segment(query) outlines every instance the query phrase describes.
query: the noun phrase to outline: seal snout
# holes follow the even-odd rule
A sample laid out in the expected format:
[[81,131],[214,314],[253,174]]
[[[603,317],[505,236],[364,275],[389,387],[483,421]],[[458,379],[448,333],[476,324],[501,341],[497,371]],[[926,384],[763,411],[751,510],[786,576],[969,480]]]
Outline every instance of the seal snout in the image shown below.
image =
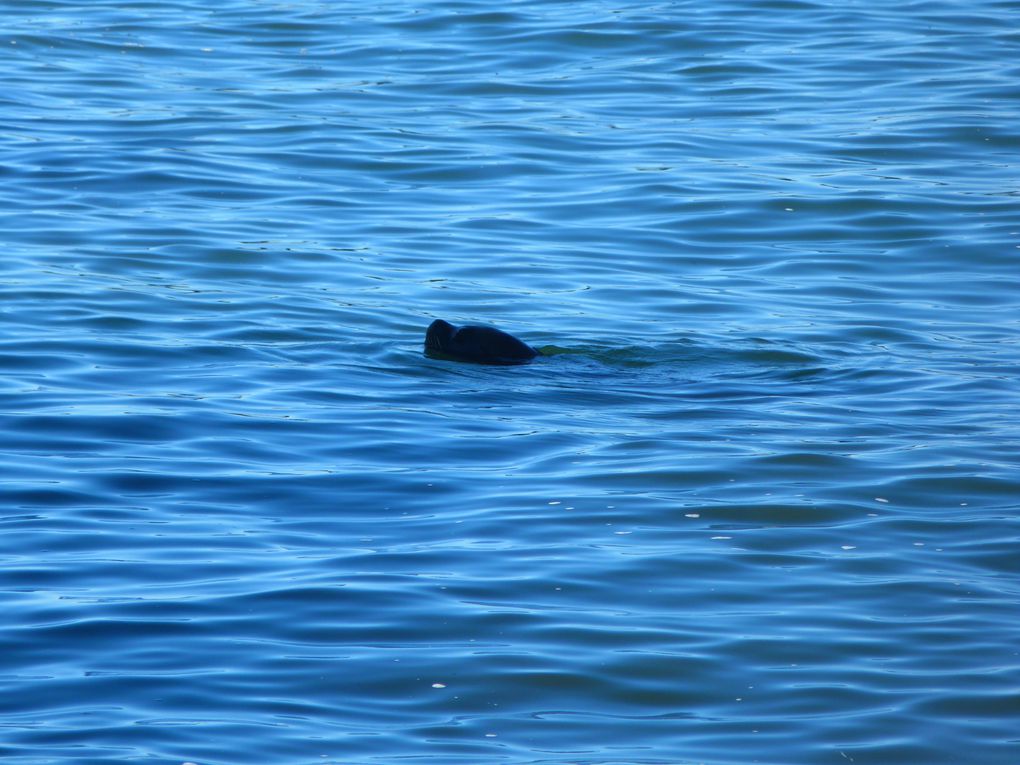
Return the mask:
[[429,326],[426,332],[425,345],[425,349],[433,351],[442,352],[453,337],[457,330],[453,325],[446,321],[441,319],[436,319]]

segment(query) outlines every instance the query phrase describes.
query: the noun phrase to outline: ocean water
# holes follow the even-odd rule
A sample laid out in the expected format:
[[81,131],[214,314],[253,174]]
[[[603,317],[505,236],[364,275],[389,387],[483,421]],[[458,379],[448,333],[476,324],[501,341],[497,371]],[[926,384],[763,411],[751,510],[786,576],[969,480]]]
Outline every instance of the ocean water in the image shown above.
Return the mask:
[[[717,2],[348,2],[287,0],[8,0],[0,6],[0,577],[0,755],[7,764],[426,765],[1014,765],[1020,758],[1020,7],[1016,2],[729,0]],[[500,326],[545,351],[532,365],[502,368],[426,358],[423,330],[435,318]]]

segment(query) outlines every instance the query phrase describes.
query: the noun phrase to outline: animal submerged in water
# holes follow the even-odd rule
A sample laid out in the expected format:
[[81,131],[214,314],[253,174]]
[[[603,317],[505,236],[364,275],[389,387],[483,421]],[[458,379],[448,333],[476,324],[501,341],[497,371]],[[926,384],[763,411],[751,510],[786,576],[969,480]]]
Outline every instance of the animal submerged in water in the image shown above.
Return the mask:
[[538,351],[512,335],[493,327],[475,325],[455,326],[444,320],[436,319],[427,329],[425,339],[425,351],[427,355],[456,360],[487,364],[509,365],[525,363],[540,355]]

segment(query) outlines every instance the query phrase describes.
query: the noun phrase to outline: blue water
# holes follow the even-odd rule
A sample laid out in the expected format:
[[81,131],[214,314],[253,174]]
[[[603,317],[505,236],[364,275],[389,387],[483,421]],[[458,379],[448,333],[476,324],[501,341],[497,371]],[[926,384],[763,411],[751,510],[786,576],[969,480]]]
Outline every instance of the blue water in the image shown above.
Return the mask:
[[[0,758],[11,765],[127,763],[413,765],[1015,765],[1020,759],[1020,14],[1016,2],[725,0],[718,2],[264,2],[260,0],[9,0],[0,6],[0,564]],[[499,325],[547,353],[526,367],[490,367],[423,357],[423,330],[433,318]]]

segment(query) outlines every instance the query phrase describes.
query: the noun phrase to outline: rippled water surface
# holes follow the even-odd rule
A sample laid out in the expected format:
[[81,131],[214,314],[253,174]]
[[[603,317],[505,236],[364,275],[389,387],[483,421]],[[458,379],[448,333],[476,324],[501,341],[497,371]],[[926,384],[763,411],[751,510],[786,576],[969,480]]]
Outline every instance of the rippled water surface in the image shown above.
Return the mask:
[[[1020,9],[1015,2],[724,0],[720,2],[347,2],[10,0],[0,5],[0,527],[0,754],[6,763],[561,765],[1012,765],[1020,760]],[[545,352],[519,368],[464,364],[422,356],[423,329],[434,318],[502,326]]]

